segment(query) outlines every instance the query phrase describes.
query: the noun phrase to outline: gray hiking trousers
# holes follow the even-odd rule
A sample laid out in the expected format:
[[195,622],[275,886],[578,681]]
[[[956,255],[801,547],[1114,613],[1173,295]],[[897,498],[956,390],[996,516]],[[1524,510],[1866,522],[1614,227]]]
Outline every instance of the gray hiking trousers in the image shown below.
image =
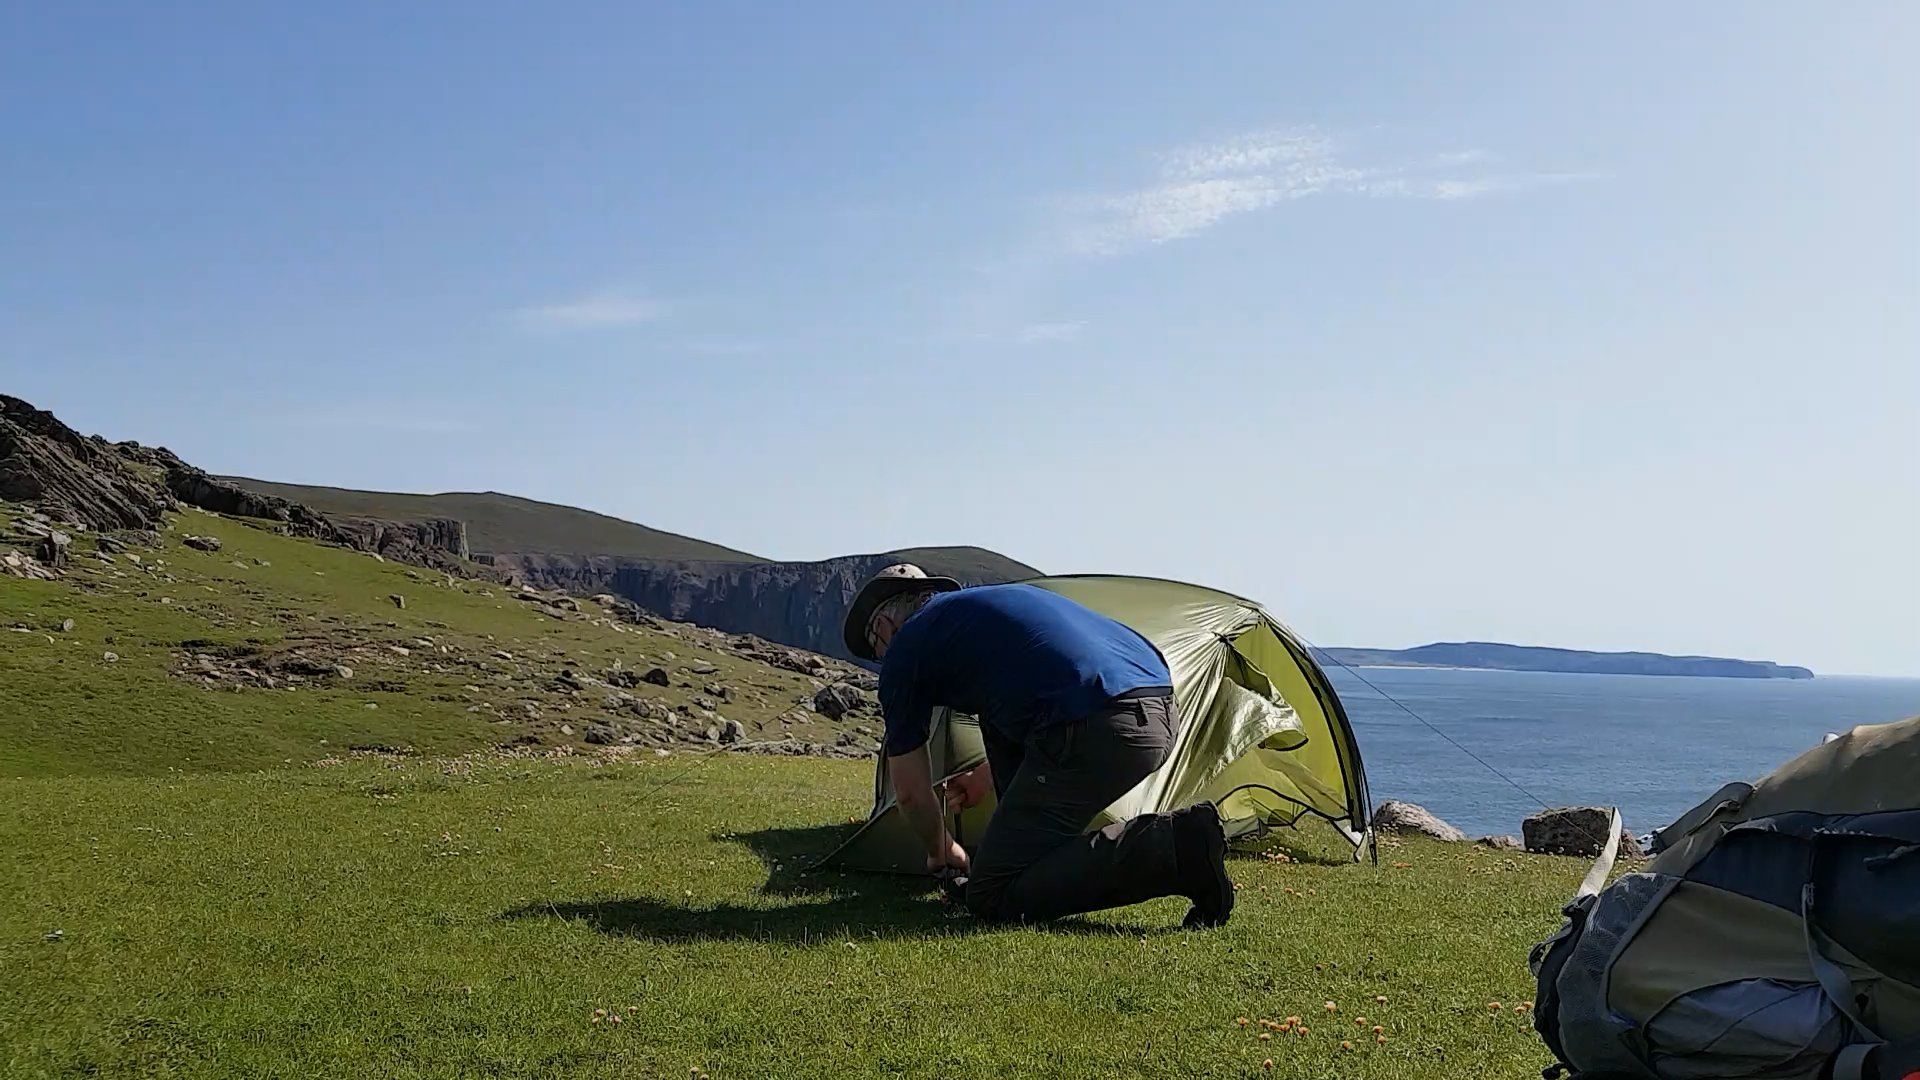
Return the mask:
[[1181,721],[1172,697],[1143,696],[1114,699],[1101,711],[1076,722],[1039,729],[1023,744],[1015,744],[982,727],[997,794],[997,806],[972,860],[965,900],[977,917],[993,920],[1045,920],[1179,894],[1173,815],[1149,814],[1087,833],[1092,818],[1166,762]]

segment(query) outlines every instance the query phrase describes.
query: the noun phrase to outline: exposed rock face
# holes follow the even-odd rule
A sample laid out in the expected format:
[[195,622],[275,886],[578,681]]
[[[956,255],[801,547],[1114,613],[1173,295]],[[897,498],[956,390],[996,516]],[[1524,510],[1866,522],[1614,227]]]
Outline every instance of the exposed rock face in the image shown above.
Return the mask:
[[473,570],[463,562],[471,558],[465,522],[449,519],[398,522],[371,518],[342,517],[331,519],[347,545],[360,550],[378,554],[388,560],[443,569],[471,576]]
[[[1599,855],[1605,842],[1610,821],[1610,810],[1599,807],[1578,807],[1546,810],[1525,819],[1521,825],[1525,850],[1535,853],[1578,856],[1591,858]],[[1644,854],[1637,840],[1623,826],[1619,850],[1620,858],[1642,858]]]
[[281,522],[291,535],[354,546],[332,521],[310,508],[287,500],[248,491],[183,463],[164,449],[147,453],[172,461],[166,475],[167,489],[181,502],[220,514]]
[[173,498],[103,441],[84,438],[53,416],[18,398],[0,395],[0,499],[35,503],[57,519],[83,524],[94,529],[150,529],[174,503]]
[[1417,804],[1400,801],[1389,801],[1381,805],[1375,812],[1372,825],[1377,831],[1390,832],[1417,833],[1448,842],[1464,842],[1467,838],[1464,833]]
[[[851,660],[840,640],[841,624],[857,587],[879,569],[899,560],[899,556],[884,554],[851,556],[815,562],[667,562],[604,556],[573,556],[495,553],[478,557],[530,584],[582,595],[613,593],[662,618],[746,634],[842,659]],[[984,578],[962,571],[953,575],[967,584],[991,584],[1005,578]],[[928,564],[929,573],[952,572],[947,568]]]
[[[288,534],[380,554],[383,558],[474,576],[481,572],[470,562],[464,523],[448,520],[396,522],[356,518],[333,519],[303,504],[245,489],[186,464],[169,450],[127,442],[112,444],[99,437],[83,437],[51,415],[18,398],[0,395],[0,499],[34,504],[58,522],[69,522],[95,531],[134,530],[150,534],[162,527],[164,515],[183,504],[225,515],[274,522]],[[204,538],[191,537],[186,541],[207,550],[218,550],[196,542]]]

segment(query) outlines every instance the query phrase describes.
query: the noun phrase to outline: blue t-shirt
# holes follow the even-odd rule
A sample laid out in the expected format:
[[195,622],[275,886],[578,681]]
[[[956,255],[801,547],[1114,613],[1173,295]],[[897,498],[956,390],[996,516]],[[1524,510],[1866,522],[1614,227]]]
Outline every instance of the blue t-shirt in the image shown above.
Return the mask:
[[943,706],[974,716],[1011,741],[1022,741],[1036,728],[1082,719],[1116,696],[1129,691],[1173,685],[1167,664],[1156,648],[1135,630],[1065,597],[1034,585],[979,586],[936,595],[897,631],[880,665],[879,696],[885,720],[885,747],[889,756],[911,752],[928,741],[933,708]]

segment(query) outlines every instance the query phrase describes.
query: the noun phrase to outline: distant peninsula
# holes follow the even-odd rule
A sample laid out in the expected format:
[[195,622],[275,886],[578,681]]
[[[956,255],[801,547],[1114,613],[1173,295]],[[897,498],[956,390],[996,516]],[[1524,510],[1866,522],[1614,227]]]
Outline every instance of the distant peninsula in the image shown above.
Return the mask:
[[1600,652],[1483,642],[1447,642],[1406,649],[1326,648],[1319,650],[1341,665],[1389,667],[1435,667],[1548,672],[1774,679],[1812,679],[1814,675],[1810,669],[1767,662],[1700,656],[1678,656],[1644,652]]

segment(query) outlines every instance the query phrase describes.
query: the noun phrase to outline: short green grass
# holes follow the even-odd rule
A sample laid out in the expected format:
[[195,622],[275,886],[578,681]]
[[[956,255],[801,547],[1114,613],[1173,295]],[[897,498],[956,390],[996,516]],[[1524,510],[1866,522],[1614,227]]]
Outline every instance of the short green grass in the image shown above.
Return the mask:
[[[679,1077],[701,1068],[715,1077],[1260,1076],[1269,1057],[1278,1076],[1524,1078],[1546,1060],[1516,1003],[1532,996],[1522,960],[1580,874],[1575,863],[1419,842],[1386,850],[1381,866],[1236,860],[1241,904],[1230,926],[1210,933],[1175,930],[1183,904],[1167,899],[1041,929],[983,928],[902,879],[801,872],[843,836],[871,793],[864,765],[736,757],[542,762],[492,755],[470,760],[349,762],[244,775],[34,779],[0,784],[0,1071],[9,1076],[350,1076]],[[1257,1020],[1303,1016],[1312,1032],[1260,1042]]]
[[[0,578],[0,1076],[385,1077],[758,1077],[1249,1076],[1332,1077],[1529,1077],[1547,1058],[1515,1004],[1531,997],[1525,950],[1551,930],[1583,867],[1568,861],[1417,842],[1387,847],[1378,866],[1314,857],[1313,837],[1296,840],[1297,862],[1237,858],[1240,912],[1219,932],[1178,931],[1183,904],[1171,898],[1043,928],[988,928],[948,912],[919,882],[802,871],[847,835],[872,798],[870,764],[685,753],[606,756],[555,735],[564,714],[512,725],[468,712],[473,684],[504,707],[562,662],[587,670],[664,654],[713,659],[744,699],[726,711],[752,722],[806,698],[807,680],[665,636],[547,618],[499,591],[276,535],[239,522],[188,512],[139,565],[83,559],[58,583]],[[371,655],[346,684],[286,691],[208,689],[168,673],[180,650],[276,650],[325,639],[362,642]],[[1259,1021],[1304,1016],[1311,1033],[1261,1040]],[[539,752],[490,749],[531,727],[545,740]],[[428,637],[437,647],[388,664],[384,648]],[[187,532],[221,536],[217,555],[182,547]],[[401,747],[409,754],[349,752],[356,742]]]

